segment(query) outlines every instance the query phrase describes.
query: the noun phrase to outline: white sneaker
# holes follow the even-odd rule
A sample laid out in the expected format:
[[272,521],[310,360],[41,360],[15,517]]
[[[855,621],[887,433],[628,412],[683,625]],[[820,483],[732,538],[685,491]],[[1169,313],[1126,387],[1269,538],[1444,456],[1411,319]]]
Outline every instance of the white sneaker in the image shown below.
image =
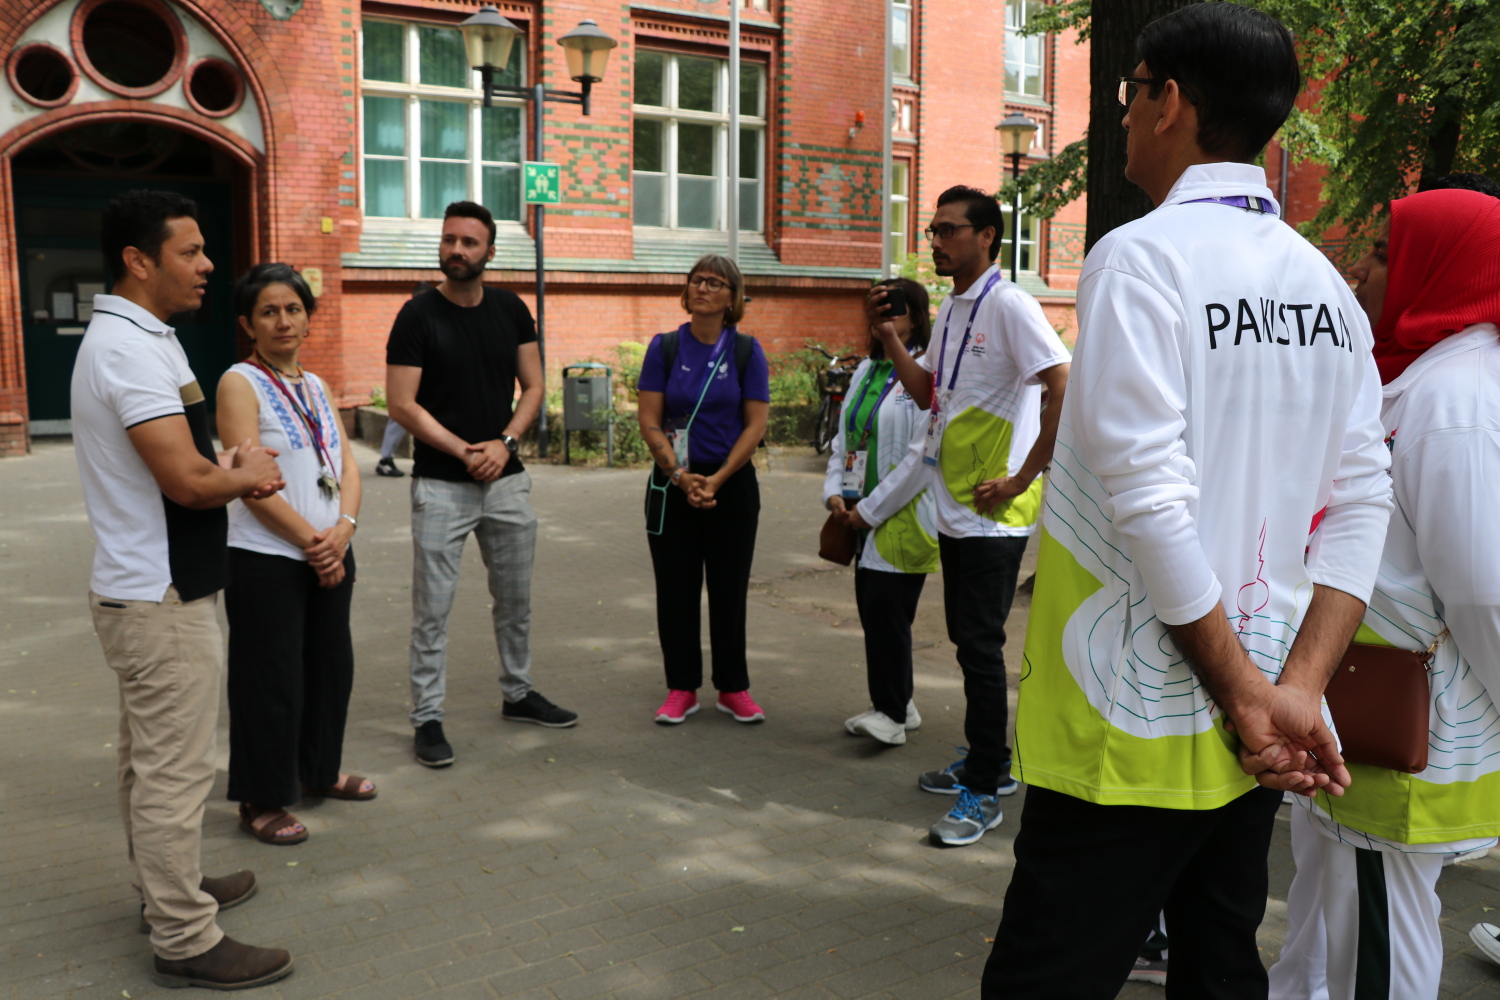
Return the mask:
[[1500,964],[1500,928],[1488,923],[1478,923],[1470,930],[1470,938],[1479,949],[1483,956],[1496,964]]
[[874,710],[854,719],[850,731],[856,735],[867,735],[889,745],[900,745],[906,743],[906,730],[902,724],[894,721],[883,713]]
[[914,731],[920,728],[922,724],[922,719],[913,700],[909,700],[906,710],[905,730],[909,732]]
[[847,732],[851,735],[860,735],[859,731],[856,729],[856,725],[868,717],[876,713],[875,708],[871,707],[860,713],[845,720],[844,724]]
[[1444,866],[1486,858],[1489,854],[1490,848],[1481,848],[1477,850],[1456,854],[1446,856],[1443,862]]

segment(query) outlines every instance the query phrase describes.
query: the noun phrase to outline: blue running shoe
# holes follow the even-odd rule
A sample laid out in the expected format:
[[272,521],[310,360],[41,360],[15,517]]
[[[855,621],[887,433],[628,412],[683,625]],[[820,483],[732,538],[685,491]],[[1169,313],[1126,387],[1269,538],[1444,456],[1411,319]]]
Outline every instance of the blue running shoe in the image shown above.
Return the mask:
[[957,802],[948,814],[930,829],[930,835],[933,841],[949,846],[964,846],[978,841],[985,832],[998,826],[1004,818],[997,795],[979,796],[960,786]]

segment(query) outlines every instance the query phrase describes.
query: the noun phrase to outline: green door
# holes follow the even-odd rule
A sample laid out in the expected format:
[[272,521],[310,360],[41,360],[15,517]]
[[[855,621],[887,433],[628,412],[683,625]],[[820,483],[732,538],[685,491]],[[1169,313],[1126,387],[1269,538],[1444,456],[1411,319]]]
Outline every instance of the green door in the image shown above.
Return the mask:
[[130,189],[149,187],[177,191],[197,201],[208,256],[215,266],[201,310],[172,318],[172,324],[212,408],[219,376],[235,361],[236,338],[230,300],[233,271],[230,246],[230,192],[227,184],[206,182],[166,182],[143,178],[123,180],[84,178],[59,179],[22,175],[15,177],[16,230],[18,234],[25,356],[30,416],[38,433],[64,433],[69,415],[70,383],[74,360],[91,313],[93,294],[108,291],[112,283],[98,242],[103,209],[111,198]]

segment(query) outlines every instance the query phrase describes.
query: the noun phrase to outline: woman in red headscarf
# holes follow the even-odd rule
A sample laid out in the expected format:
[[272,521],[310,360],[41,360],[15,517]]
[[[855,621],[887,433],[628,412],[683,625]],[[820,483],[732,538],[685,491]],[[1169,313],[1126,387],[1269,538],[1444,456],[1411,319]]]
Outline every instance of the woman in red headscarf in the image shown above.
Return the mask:
[[[1357,641],[1419,651],[1438,644],[1430,663],[1429,747],[1427,769],[1412,774],[1349,762],[1353,782],[1339,800],[1299,798],[1291,826],[1297,874],[1288,897],[1288,942],[1270,976],[1272,1000],[1374,996],[1420,1000],[1437,997],[1444,958],[1435,885],[1446,858],[1495,846],[1500,826],[1500,536],[1500,346],[1500,199],[1469,191],[1441,189],[1393,201],[1389,223],[1369,254],[1355,266],[1356,295],[1374,327],[1374,355],[1384,384],[1382,418],[1391,452],[1396,513],[1390,520],[1380,571]],[[1480,923],[1470,935],[1481,950],[1500,962],[1500,929]]]

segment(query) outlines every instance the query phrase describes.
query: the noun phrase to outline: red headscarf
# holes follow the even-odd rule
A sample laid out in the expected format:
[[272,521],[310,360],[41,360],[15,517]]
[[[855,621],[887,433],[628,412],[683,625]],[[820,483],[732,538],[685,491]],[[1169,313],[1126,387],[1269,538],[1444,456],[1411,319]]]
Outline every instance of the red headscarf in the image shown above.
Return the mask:
[[1500,199],[1468,190],[1437,190],[1419,193],[1391,202],[1388,282],[1380,321],[1374,331],[1374,352],[1383,384],[1393,381],[1419,356],[1441,340],[1480,322],[1500,323]]

